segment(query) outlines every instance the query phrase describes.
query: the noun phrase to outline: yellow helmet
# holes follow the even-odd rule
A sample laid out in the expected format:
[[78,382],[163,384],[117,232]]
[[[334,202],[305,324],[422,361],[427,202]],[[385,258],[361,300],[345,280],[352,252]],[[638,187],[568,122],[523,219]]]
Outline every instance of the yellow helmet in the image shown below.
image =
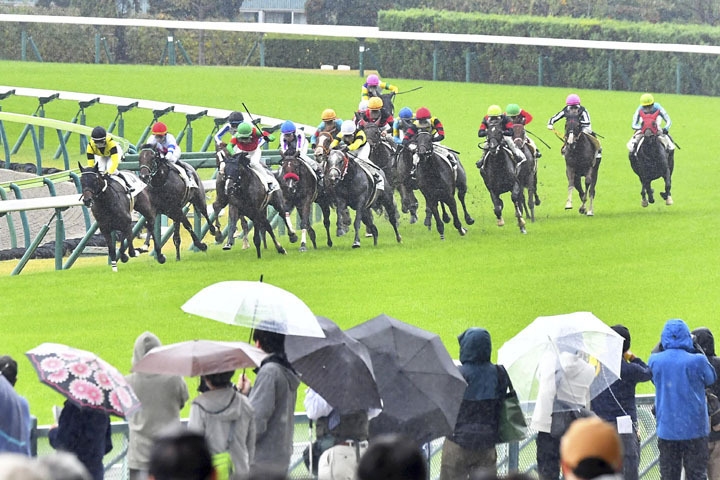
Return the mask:
[[487,116],[491,117],[494,116],[498,116],[502,115],[502,110],[500,106],[496,105],[492,105],[488,108],[487,115]]
[[641,96],[640,101],[641,105],[644,106],[654,105],[654,100],[653,95],[649,93],[646,93]]
[[371,110],[378,110],[382,109],[383,105],[383,102],[381,98],[377,97],[372,97],[371,99],[370,97],[368,104],[368,108]]
[[338,117],[336,117],[336,112],[332,109],[325,109],[322,113],[321,118],[323,121],[327,121],[334,120]]

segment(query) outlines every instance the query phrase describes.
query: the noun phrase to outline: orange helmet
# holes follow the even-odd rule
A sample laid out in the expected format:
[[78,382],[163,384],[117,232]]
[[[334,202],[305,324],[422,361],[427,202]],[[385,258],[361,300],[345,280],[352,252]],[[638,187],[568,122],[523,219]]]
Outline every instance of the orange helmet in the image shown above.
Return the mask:
[[324,121],[329,121],[334,120],[338,117],[336,117],[336,113],[333,109],[327,108],[329,109],[325,109],[322,113],[321,118]]
[[168,133],[168,129],[166,125],[162,122],[156,122],[152,127],[151,133],[154,135],[165,135]]
[[383,102],[381,98],[377,97],[372,97],[371,99],[370,97],[368,104],[368,108],[371,110],[378,110],[382,109],[383,105]]

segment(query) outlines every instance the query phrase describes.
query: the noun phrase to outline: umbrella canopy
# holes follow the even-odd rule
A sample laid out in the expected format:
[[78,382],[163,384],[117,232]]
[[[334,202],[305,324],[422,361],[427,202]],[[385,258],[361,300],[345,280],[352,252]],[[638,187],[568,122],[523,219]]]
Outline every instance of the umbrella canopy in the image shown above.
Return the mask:
[[351,329],[346,333],[365,345],[370,352],[378,386],[383,403],[383,412],[370,422],[370,435],[395,432],[406,434],[420,444],[452,433],[465,389],[467,385],[440,339],[438,335],[400,321],[383,314]]
[[60,344],[44,343],[26,353],[42,382],[63,395],[78,406],[98,410],[121,417],[129,416],[140,407],[140,402],[122,374],[114,367],[103,360],[93,353]]
[[326,338],[287,336],[285,340],[285,350],[288,359],[298,373],[302,381],[316,391],[334,408],[343,413],[371,408],[381,408],[381,401],[373,370],[370,354],[365,346],[345,333],[332,321],[323,317],[317,317]]
[[237,281],[224,281],[206,287],[189,299],[181,308],[185,312],[229,324],[247,327],[290,335],[298,335],[316,337],[324,337],[323,332],[314,315],[307,305],[290,292],[263,282]]
[[153,348],[132,368],[133,372],[175,375],[190,377],[259,366],[267,354],[261,350],[244,342],[235,342],[204,340],[193,340]]
[[567,363],[563,360],[567,357],[577,356],[595,366],[595,377],[590,385],[590,397],[593,398],[619,378],[622,355],[623,338],[590,312],[578,312],[562,315],[539,317],[515,336],[505,343],[498,351],[498,363],[505,366],[520,400],[526,404],[537,400],[540,383],[540,377],[546,366],[557,371],[557,382],[568,382],[564,376]]

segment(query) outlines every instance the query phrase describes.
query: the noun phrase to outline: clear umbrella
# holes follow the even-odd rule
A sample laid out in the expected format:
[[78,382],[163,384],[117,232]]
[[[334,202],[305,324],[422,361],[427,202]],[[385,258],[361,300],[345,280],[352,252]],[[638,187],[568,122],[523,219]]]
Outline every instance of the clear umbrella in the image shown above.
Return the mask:
[[267,283],[246,281],[224,281],[206,287],[189,299],[181,308],[185,312],[229,324],[285,334],[315,337],[325,337],[323,331],[314,315],[308,306],[292,293]]

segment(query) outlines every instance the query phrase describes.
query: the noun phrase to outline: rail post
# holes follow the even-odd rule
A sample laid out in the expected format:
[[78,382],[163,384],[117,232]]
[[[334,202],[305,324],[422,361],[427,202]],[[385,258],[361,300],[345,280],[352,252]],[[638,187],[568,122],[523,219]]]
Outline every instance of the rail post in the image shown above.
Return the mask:
[[433,76],[433,81],[437,81],[437,74],[438,52],[438,46],[436,42],[434,42],[433,45],[433,64],[432,68]]
[[176,56],[174,38],[174,30],[168,30],[167,41],[168,61],[168,65],[175,66],[176,64]]
[[[10,158],[10,148],[7,141],[7,137],[2,120],[0,120],[0,143],[2,143],[5,155],[5,167],[10,168],[11,159]],[[15,90],[11,90],[0,95],[0,100],[4,99],[15,93]],[[0,104],[0,111],[2,111],[2,107]]]
[[543,86],[543,78],[544,74],[543,69],[543,56],[539,54],[538,59],[538,78],[537,85],[541,87]]
[[260,63],[260,67],[265,67],[265,55],[264,38],[264,34],[262,33],[260,34],[259,43],[259,49]]
[[358,50],[359,52],[358,56],[359,66],[359,74],[362,78],[363,77],[365,76],[364,71],[364,61],[365,43],[365,39],[363,38],[358,38],[359,42],[360,42]]
[[676,94],[681,94],[682,88],[681,82],[682,80],[682,64],[680,60],[677,60],[676,67]]
[[24,30],[22,30],[21,35],[21,61],[27,61],[27,32]]
[[465,82],[469,84],[470,80],[471,74],[470,75],[471,67],[471,52],[469,48],[468,47],[465,51]]
[[100,42],[101,44],[100,38],[100,34],[96,32],[95,37],[95,55],[94,60],[95,64],[99,64],[100,62]]
[[608,90],[612,90],[613,69],[613,60],[612,55],[611,55],[608,60],[607,87]]

